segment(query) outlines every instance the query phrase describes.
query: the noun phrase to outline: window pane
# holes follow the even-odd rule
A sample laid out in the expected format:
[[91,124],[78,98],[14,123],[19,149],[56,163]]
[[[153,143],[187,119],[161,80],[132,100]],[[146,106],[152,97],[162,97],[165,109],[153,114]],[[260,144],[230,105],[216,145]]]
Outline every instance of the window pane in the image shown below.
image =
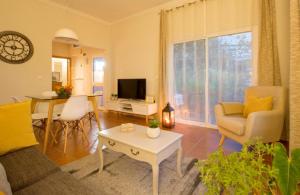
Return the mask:
[[179,43],[174,45],[174,81],[175,79],[174,94],[175,94],[174,98],[176,113],[176,118],[181,119],[199,122],[205,122],[205,57],[205,40],[199,40],[197,41],[192,41],[184,43]]
[[237,34],[224,36],[215,37],[208,39],[208,54],[209,58],[208,67],[209,67],[208,74],[208,82],[209,90],[208,88],[209,112],[209,123],[215,124],[215,118],[214,107],[218,102],[225,101],[235,101],[242,102],[243,100],[244,89],[251,85],[252,65],[252,49],[251,45],[252,37],[250,32]]

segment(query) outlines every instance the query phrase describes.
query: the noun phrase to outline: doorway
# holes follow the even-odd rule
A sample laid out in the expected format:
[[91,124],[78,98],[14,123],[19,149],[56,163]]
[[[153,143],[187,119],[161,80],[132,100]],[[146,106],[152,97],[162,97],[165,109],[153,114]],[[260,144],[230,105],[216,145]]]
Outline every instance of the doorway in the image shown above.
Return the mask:
[[71,64],[71,60],[70,58],[62,57],[52,57],[52,90],[54,91],[61,87],[66,86],[70,86],[71,84],[71,72],[70,74],[71,68],[70,69]]
[[104,101],[103,97],[104,91],[104,75],[105,61],[103,57],[94,57],[93,60],[93,94],[101,95],[98,101],[99,106],[103,107],[104,105]]
[[53,90],[57,89],[59,87],[68,85],[72,87],[72,95],[89,95],[94,94],[99,95],[98,103],[100,108],[105,104],[104,100],[105,70],[105,50],[76,44],[72,44],[64,42],[56,41],[54,40],[52,43],[52,72],[53,82],[52,86]]

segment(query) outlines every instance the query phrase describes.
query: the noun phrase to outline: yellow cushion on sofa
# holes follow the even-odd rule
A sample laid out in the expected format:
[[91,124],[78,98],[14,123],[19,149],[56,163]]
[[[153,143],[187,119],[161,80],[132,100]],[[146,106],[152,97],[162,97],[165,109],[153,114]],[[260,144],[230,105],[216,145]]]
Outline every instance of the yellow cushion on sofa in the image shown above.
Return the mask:
[[31,101],[25,101],[25,102],[10,104],[0,105],[0,155],[19,149],[37,144],[33,131],[32,125],[31,112]]
[[249,114],[254,112],[263,111],[267,111],[272,110],[273,106],[273,97],[268,97],[260,98],[252,96],[247,98],[247,102],[246,102],[243,115],[245,116],[243,117],[248,117]]

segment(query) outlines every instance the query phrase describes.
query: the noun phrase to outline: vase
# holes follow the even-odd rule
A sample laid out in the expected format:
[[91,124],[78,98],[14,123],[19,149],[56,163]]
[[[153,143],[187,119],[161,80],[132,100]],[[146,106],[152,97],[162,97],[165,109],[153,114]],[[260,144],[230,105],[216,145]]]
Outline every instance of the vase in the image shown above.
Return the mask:
[[160,128],[159,127],[155,128],[152,128],[148,127],[147,132],[148,137],[152,138],[156,138],[159,137],[160,133]]

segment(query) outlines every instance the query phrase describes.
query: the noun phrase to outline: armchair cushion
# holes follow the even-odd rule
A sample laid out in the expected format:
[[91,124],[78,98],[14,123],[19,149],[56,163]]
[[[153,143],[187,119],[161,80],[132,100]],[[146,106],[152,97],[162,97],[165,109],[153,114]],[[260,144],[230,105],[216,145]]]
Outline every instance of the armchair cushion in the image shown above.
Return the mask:
[[241,115],[233,115],[231,116],[223,116],[219,118],[218,122],[218,126],[220,126],[225,129],[237,135],[243,135],[245,132],[247,119],[245,118]]
[[269,97],[260,98],[253,96],[249,96],[251,97],[247,97],[247,100],[245,105],[244,114],[243,112],[244,117],[248,117],[248,115],[254,112],[263,111],[268,111],[272,110],[273,106],[273,97],[269,96]]
[[242,103],[236,102],[224,102],[220,103],[222,106],[224,114],[227,115],[242,114],[244,109],[244,105]]

